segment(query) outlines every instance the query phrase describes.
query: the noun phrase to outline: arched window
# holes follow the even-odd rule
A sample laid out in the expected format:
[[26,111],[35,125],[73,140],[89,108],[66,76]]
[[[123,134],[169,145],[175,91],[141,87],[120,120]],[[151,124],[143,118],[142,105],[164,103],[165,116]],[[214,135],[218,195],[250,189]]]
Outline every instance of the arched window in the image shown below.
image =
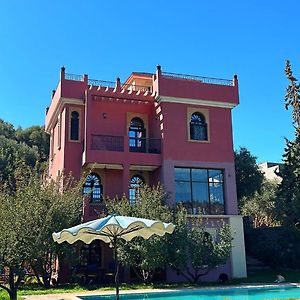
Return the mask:
[[70,140],[78,141],[79,139],[79,113],[76,111],[72,111],[71,115],[70,134]]
[[86,178],[86,180],[83,186],[83,195],[88,196],[90,197],[90,201],[93,202],[100,202],[102,201],[103,191],[103,187],[101,183],[101,178],[95,173],[90,173]]
[[144,181],[143,177],[138,175],[134,175],[131,179],[130,183],[129,192],[129,200],[131,204],[135,204],[139,196],[139,190],[140,186],[144,183]]
[[191,115],[190,126],[190,139],[193,140],[207,140],[207,124],[204,115],[198,112],[196,112]]
[[129,130],[129,141],[130,151],[133,152],[145,152],[146,150],[146,138],[145,140],[146,134],[146,130],[144,126],[144,123],[140,118],[136,117],[131,120]]

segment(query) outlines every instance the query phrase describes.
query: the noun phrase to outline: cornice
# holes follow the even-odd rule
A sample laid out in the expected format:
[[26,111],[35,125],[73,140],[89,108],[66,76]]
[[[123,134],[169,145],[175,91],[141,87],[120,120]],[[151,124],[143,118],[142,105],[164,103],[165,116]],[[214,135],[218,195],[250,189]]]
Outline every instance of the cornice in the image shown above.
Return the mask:
[[238,105],[237,104],[228,102],[213,101],[211,100],[197,99],[183,98],[164,96],[157,96],[155,100],[159,103],[169,102],[167,103],[177,103],[193,105],[208,106],[214,107],[227,108],[231,109]]
[[62,111],[65,105],[68,104],[75,105],[84,106],[84,101],[83,99],[73,98],[69,98],[61,97],[58,101],[58,103],[46,127],[45,126],[45,131],[48,133],[50,133],[51,129],[54,127],[55,123],[55,122],[58,118],[58,116]]

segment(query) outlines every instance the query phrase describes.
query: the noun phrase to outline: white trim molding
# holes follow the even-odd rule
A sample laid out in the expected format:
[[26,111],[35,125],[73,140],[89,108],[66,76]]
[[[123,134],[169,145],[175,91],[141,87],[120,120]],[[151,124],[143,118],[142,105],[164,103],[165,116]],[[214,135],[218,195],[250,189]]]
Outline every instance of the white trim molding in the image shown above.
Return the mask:
[[58,100],[57,104],[58,103],[47,125],[47,127],[45,127],[45,131],[49,134],[54,125],[56,120],[57,120],[59,113],[60,115],[63,109],[66,104],[70,104],[75,105],[84,106],[84,101],[83,99],[73,98],[68,98],[62,97]]
[[193,105],[209,106],[214,107],[226,108],[230,108],[231,109],[238,105],[237,104],[228,102],[213,101],[211,100],[197,99],[183,98],[164,96],[159,96],[155,98],[158,103],[168,102],[171,103],[177,103]]
[[87,168],[94,169],[110,169],[119,170],[123,170],[124,168],[122,164],[109,164],[93,163],[89,163],[87,166]]

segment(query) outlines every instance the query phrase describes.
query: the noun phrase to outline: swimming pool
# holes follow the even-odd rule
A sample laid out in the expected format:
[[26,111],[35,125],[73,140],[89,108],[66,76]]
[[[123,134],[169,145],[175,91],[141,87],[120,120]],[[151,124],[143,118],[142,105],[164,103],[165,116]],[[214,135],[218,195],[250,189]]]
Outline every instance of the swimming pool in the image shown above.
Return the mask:
[[[132,294],[120,295],[120,300],[139,300],[137,299],[146,300],[178,300],[176,299],[185,300],[202,300],[206,299],[213,300],[271,300],[275,299],[278,300],[282,300],[292,298],[300,298],[300,288],[293,286],[285,286],[281,287],[238,288],[212,289],[186,290],[171,292],[158,292],[138,294]],[[111,300],[115,299],[115,295],[105,295],[101,296],[97,295],[91,296],[80,296],[79,299],[86,300]]]

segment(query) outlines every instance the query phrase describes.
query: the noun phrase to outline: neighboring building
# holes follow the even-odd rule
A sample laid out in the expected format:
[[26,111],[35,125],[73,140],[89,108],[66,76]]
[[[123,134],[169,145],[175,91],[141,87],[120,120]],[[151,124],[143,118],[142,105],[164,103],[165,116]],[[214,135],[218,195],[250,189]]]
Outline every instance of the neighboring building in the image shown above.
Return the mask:
[[[135,72],[121,85],[119,77],[116,82],[111,82],[89,79],[87,75],[82,76],[65,73],[65,68],[61,68],[60,81],[57,88],[53,93],[51,104],[46,113],[46,130],[51,136],[50,162],[49,171],[52,177],[69,172],[79,178],[84,171],[93,170],[87,177],[82,191],[90,197],[85,197],[84,214],[84,221],[96,218],[103,209],[102,200],[105,196],[120,197],[125,193],[134,204],[138,187],[141,182],[151,185],[161,182],[170,195],[170,206],[182,201],[191,217],[203,218],[210,232],[222,221],[230,224],[234,235],[232,254],[229,263],[216,271],[209,274],[206,279],[217,279],[221,271],[226,273],[231,277],[246,277],[246,271],[242,217],[238,215],[236,191],[234,156],[232,140],[232,124],[231,111],[239,102],[237,75],[233,80],[227,80],[168,73],[162,72],[159,65],[155,74]],[[111,253],[107,245],[98,243],[82,247],[86,265],[92,262],[104,270],[109,270]],[[167,281],[177,281],[182,280],[175,273],[167,272]]]
[[278,174],[280,170],[280,169],[283,165],[283,163],[263,162],[265,163],[261,163],[258,165],[260,170],[263,172],[264,176],[267,180],[274,180],[278,182],[281,182],[282,179]]

